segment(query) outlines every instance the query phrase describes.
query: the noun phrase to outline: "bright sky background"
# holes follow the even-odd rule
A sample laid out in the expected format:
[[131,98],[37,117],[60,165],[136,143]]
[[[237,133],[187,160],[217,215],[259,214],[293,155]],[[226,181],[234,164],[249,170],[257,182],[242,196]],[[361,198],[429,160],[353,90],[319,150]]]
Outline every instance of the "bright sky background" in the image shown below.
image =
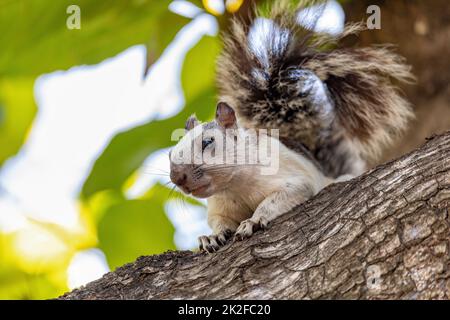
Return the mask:
[[[212,16],[204,14],[198,17],[182,30],[160,59],[152,68],[146,79],[142,79],[145,62],[145,48],[141,46],[131,47],[118,55],[93,66],[76,66],[67,71],[60,71],[40,76],[35,83],[35,96],[38,106],[38,113],[28,139],[18,155],[7,161],[0,172],[0,231],[8,232],[23,228],[26,224],[25,215],[41,220],[54,222],[70,228],[77,225],[78,218],[77,197],[94,161],[102,152],[112,137],[119,132],[149,121],[153,118],[165,118],[177,113],[183,105],[183,97],[179,81],[180,70],[185,53],[206,33],[216,35],[217,29],[216,21]],[[181,205],[171,201],[165,206],[168,216],[176,228],[175,243],[181,249],[188,249],[196,246],[198,236],[210,233],[204,210],[190,205]],[[105,258],[100,249],[91,249],[76,254],[68,270],[69,284],[72,288],[96,279],[109,270]],[[148,157],[141,169],[137,181],[126,194],[131,198],[139,196],[158,180],[167,181],[167,177],[151,176],[158,170],[169,171],[167,150],[162,150]],[[337,27],[340,33],[344,18],[342,8],[333,0],[318,25],[323,30],[334,33],[328,29],[330,25]],[[197,11],[181,0],[170,8],[187,16],[193,16]]]

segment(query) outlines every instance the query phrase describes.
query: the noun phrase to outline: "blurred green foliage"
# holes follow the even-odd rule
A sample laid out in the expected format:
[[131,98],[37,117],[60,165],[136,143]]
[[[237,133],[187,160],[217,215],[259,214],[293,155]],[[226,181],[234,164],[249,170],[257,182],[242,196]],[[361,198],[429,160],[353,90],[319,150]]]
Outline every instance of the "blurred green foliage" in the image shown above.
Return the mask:
[[190,114],[195,113],[202,119],[210,118],[214,111],[216,93],[214,79],[215,61],[220,49],[219,40],[215,37],[205,36],[200,41],[186,56],[182,72],[182,85],[184,92],[186,104],[184,108],[178,115],[164,120],[152,121],[117,135],[111,142],[97,161],[83,188],[83,196],[89,197],[97,192],[107,189],[120,189],[133,172],[140,166],[150,153],[173,144],[171,140],[171,134],[174,128],[184,128],[184,122]]
[[[188,53],[183,64],[181,82],[185,97],[185,106],[176,116],[163,120],[154,120],[116,135],[96,161],[82,189],[80,197],[80,224],[74,231],[58,226],[30,220],[25,228],[12,232],[0,234],[0,298],[25,299],[52,298],[67,290],[67,268],[73,255],[80,250],[95,247],[103,249],[111,269],[130,261],[141,255],[158,253],[175,248],[173,241],[174,228],[165,214],[164,205],[173,195],[167,187],[157,184],[139,199],[128,200],[123,193],[145,159],[153,152],[171,145],[170,137],[174,128],[182,128],[186,117],[195,112],[202,120],[213,116],[216,94],[214,74],[216,59],[222,45],[218,37],[204,36]],[[34,81],[39,75],[59,70],[66,70],[76,65],[95,64],[115,55],[136,44],[144,44],[147,49],[147,69],[156,61],[181,28],[191,20],[172,13],[168,8],[171,0],[133,0],[97,1],[92,0],[68,1],[0,0],[0,42],[2,46],[0,53],[0,165],[19,151],[31,128],[37,109],[33,96]],[[66,25],[67,7],[74,4],[81,8],[81,29],[69,30]],[[219,16],[207,1],[191,0],[195,5],[216,16],[222,27],[228,15]],[[241,0],[227,1],[228,11],[233,12],[242,4]],[[52,246],[41,245],[36,239],[51,241]],[[193,204],[201,205],[194,200],[188,200]]]
[[[134,44],[147,44],[151,49],[152,62],[156,60],[180,28],[189,20],[167,10],[171,0],[116,0],[112,1],[72,0],[45,1],[17,0],[2,0],[0,4],[0,40],[2,44],[2,49],[0,53],[0,68],[2,77],[23,75],[35,77],[41,74],[84,64],[97,64],[106,58],[116,55]],[[66,12],[67,7],[74,4],[79,6],[81,10],[81,30],[72,30],[67,28],[66,21],[69,16]]]
[[28,76],[24,77],[18,77],[4,78],[0,76],[0,165],[9,157],[18,151],[23,143],[32,121],[36,113],[36,106],[34,101],[33,92],[34,78]]
[[98,226],[99,246],[105,254],[111,268],[118,267],[128,262],[135,260],[137,256],[160,253],[170,249],[175,249],[173,242],[174,228],[166,216],[164,210],[164,203],[166,199],[155,193],[151,199],[125,200],[110,207],[100,221]]

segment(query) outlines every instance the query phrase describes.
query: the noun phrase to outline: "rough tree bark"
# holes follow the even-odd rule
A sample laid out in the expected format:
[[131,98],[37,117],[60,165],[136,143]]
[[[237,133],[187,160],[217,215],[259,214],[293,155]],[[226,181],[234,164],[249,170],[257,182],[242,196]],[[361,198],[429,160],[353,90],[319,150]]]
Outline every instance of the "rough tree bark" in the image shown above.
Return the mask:
[[63,299],[98,299],[241,298],[271,299],[278,298],[299,299],[310,298],[415,299],[450,298],[450,131],[442,135],[430,138],[424,146],[397,160],[380,166],[346,183],[333,184],[322,191],[317,196],[276,220],[266,232],[258,232],[249,240],[229,244],[214,254],[184,252],[170,252],[159,255],[143,257],[112,272],[80,289],[64,294]]

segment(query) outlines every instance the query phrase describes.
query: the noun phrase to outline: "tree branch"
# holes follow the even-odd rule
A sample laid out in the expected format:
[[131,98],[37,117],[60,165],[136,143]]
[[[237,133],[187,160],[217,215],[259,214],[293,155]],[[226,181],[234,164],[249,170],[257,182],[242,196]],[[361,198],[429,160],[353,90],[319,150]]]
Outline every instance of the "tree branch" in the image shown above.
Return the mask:
[[322,191],[317,196],[276,220],[267,231],[258,233],[248,240],[229,244],[214,254],[177,251],[154,256],[140,257],[136,262],[128,264],[81,288],[64,295],[61,299],[106,299],[241,298],[250,299],[355,298],[408,298],[450,298],[450,217],[450,132],[430,138],[424,146],[397,160],[380,166],[346,183],[333,184]]

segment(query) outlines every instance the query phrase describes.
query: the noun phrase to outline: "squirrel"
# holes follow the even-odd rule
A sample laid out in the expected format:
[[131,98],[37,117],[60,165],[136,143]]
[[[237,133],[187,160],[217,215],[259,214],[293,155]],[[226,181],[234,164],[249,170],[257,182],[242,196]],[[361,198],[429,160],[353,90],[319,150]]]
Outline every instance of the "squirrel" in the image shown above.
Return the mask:
[[[403,58],[384,47],[348,48],[333,48],[344,38],[359,31],[360,25],[347,25],[341,35],[336,37],[315,32],[311,26],[300,26],[298,13],[307,6],[304,2],[294,6],[290,0],[272,2],[268,15],[261,13],[253,15],[250,22],[232,18],[230,30],[223,35],[224,47],[218,61],[217,78],[220,95],[215,120],[202,124],[192,115],[186,122],[187,133],[170,152],[170,178],[184,193],[207,199],[208,223],[213,231],[212,235],[199,237],[199,248],[208,252],[215,252],[233,236],[237,240],[248,238],[259,229],[265,229],[272,220],[312,197],[330,183],[346,180],[361,174],[380,157],[382,150],[404,131],[413,114],[411,107],[399,92],[395,82],[411,82],[414,78]],[[268,157],[270,165],[277,161],[278,171],[269,175],[260,173],[268,164],[239,162],[242,157],[232,142],[249,132],[266,132],[277,128],[278,137],[266,133],[244,145],[244,151],[263,149],[260,140],[270,144],[277,153]],[[218,164],[214,161],[214,153],[224,154],[233,161]],[[259,43],[255,45],[253,27],[259,25],[265,31],[259,35]],[[195,159],[187,162],[184,156],[193,154]]]

